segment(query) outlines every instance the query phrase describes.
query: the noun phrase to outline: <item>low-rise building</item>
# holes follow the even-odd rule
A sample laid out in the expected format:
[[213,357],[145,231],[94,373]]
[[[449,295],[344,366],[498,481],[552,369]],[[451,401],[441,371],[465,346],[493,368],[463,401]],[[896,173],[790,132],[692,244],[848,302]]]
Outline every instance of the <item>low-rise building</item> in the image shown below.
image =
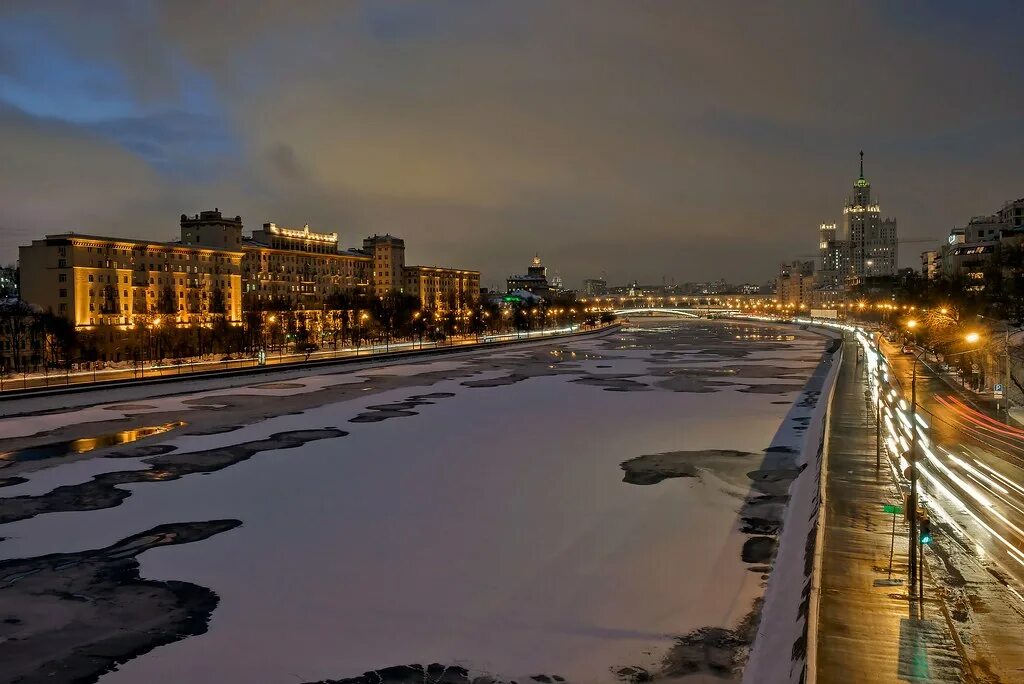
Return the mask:
[[402,292],[419,298],[422,308],[443,311],[450,309],[462,310],[475,304],[480,296],[480,273],[476,271],[437,267],[421,266],[405,266],[403,269]]
[[798,308],[812,305],[812,292],[814,288],[814,261],[796,261],[781,264],[776,282],[776,302],[781,305]]
[[534,255],[526,274],[508,276],[507,282],[507,291],[524,290],[541,297],[549,297],[552,292],[552,287],[547,278],[547,269],[542,263],[539,255]]

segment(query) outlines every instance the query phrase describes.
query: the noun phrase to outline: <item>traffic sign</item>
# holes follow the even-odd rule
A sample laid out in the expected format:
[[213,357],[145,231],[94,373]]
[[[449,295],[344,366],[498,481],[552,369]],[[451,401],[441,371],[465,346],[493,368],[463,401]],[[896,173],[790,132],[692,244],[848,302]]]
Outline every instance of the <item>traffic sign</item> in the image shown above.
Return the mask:
[[903,507],[899,505],[883,505],[883,511],[890,514],[897,515],[903,513]]
[[994,387],[994,391],[998,392],[1002,392],[1004,388],[1002,384],[995,384]]

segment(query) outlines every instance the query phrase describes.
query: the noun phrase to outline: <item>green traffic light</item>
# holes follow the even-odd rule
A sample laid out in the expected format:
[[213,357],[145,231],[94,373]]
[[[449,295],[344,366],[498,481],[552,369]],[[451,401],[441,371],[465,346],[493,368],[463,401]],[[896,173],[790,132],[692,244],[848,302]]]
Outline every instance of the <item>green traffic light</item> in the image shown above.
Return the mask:
[[921,534],[920,542],[923,544],[930,544],[932,541],[932,536],[929,534],[923,534],[922,536]]

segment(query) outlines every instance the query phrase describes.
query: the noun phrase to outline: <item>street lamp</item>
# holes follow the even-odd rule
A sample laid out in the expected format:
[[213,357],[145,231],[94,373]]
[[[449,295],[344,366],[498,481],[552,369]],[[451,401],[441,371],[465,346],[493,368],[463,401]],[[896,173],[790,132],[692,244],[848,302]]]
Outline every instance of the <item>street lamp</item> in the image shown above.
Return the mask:
[[[912,368],[911,397],[911,442],[909,463],[910,475],[910,494],[908,503],[910,523],[909,542],[909,563],[910,591],[912,595],[917,582],[922,579],[918,577],[917,568],[918,540],[917,525],[918,520],[917,511],[918,494],[917,475],[918,430],[917,419],[916,384],[916,371],[920,355],[915,350]],[[917,326],[917,320],[911,319],[906,324],[907,330],[914,331]]]

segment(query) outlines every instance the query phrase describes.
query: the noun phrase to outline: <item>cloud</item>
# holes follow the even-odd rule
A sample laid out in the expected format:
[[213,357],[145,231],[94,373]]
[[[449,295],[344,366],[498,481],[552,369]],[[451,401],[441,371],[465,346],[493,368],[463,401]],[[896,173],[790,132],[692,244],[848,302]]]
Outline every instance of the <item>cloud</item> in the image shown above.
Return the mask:
[[[1011,38],[1018,7],[898,6],[867,2],[846,6],[812,3],[539,2],[286,2],[214,3],[187,1],[126,3],[116,18],[71,4],[41,13],[37,3],[13,4],[0,11],[0,27],[26,24],[60,39],[61,51],[120,84],[112,96],[122,112],[85,124],[57,126],[53,115],[8,117],[1,138],[32,136],[33,148],[17,147],[36,175],[63,188],[41,212],[33,205],[44,198],[10,191],[0,206],[0,225],[18,227],[20,241],[34,230],[55,230],[72,217],[98,231],[117,225],[150,237],[165,235],[178,214],[217,205],[255,225],[270,220],[340,231],[349,245],[376,231],[404,235],[413,261],[480,267],[486,282],[498,283],[538,250],[570,283],[602,271],[617,280],[767,279],[781,260],[814,251],[818,222],[837,219],[862,147],[885,213],[898,216],[904,237],[933,236],[1020,193],[1015,186],[1020,149],[1021,57],[990,46]],[[0,79],[0,100],[33,91],[17,74]],[[47,102],[61,103],[55,76],[42,80]],[[0,183],[23,183],[12,169],[0,170]],[[14,241],[4,235],[0,255],[12,254]],[[89,166],[98,163],[97,174],[70,173]],[[7,52],[2,67],[24,57]],[[912,265],[915,244],[904,252]]]

